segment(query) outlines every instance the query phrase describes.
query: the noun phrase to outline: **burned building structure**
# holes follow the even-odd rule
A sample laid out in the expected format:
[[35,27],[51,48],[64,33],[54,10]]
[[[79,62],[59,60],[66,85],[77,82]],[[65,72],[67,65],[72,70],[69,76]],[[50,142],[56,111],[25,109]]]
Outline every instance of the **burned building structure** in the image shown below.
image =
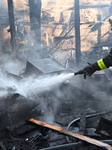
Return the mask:
[[[109,34],[110,27],[108,23],[108,19],[111,15],[111,1],[104,1],[86,0],[82,1],[74,0],[67,1],[45,0],[6,0],[0,2],[3,9],[1,9],[0,27],[2,28],[1,35],[1,54],[0,58],[1,62],[0,75],[0,121],[0,149],[3,150],[60,150],[89,150],[112,149],[112,118],[111,114],[112,106],[111,94],[112,86],[111,69],[97,72],[85,80],[84,81],[83,76],[74,76],[74,72],[89,61],[91,62],[107,54],[111,46],[111,34]],[[26,27],[34,44],[35,49],[32,52],[30,57],[23,62],[19,61],[16,57],[16,48],[15,35],[16,29],[15,22],[19,20],[24,22]],[[10,46],[10,38],[14,44]],[[10,33],[6,31],[10,29]]]

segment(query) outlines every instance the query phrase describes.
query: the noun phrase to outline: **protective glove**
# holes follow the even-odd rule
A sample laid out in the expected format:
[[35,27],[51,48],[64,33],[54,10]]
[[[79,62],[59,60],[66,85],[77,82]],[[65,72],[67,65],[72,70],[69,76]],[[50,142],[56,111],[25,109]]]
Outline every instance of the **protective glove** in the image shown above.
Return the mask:
[[97,70],[94,68],[94,65],[88,65],[90,66],[86,66],[84,69],[77,71],[79,72],[73,73],[76,75],[80,74],[84,74],[84,78],[85,80],[87,75],[90,76]]

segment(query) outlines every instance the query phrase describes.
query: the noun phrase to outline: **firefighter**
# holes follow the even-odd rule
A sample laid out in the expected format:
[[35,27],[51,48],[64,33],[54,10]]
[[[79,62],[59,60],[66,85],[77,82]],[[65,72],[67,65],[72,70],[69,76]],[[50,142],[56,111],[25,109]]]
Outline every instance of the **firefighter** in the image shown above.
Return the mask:
[[100,59],[95,62],[96,63],[90,64],[81,70],[77,71],[79,72],[73,73],[76,75],[80,74],[84,74],[84,76],[85,80],[87,75],[90,76],[96,71],[106,69],[110,67],[111,65],[112,67],[112,47],[108,55],[103,58]]
[[28,38],[28,33],[27,33],[24,25],[23,22],[17,22],[16,24],[17,28],[16,33],[16,40],[17,52],[16,50],[17,54],[17,57],[20,59],[26,60],[28,56],[29,52],[34,45],[34,44],[29,41],[28,39],[29,37]]

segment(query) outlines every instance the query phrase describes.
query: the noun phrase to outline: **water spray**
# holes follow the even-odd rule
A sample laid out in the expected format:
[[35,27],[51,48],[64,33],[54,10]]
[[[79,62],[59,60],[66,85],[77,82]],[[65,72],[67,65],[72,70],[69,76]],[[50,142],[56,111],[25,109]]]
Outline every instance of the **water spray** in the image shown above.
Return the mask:
[[0,76],[0,80],[1,80],[3,84],[2,85],[4,88],[5,89],[10,86],[11,87],[15,87],[15,92],[16,92],[26,97],[30,95],[30,96],[35,94],[34,93],[38,94],[43,92],[45,91],[49,91],[56,86],[60,85],[62,83],[68,84],[69,83],[69,79],[73,77],[74,75],[74,73],[63,73],[59,74],[46,74],[39,76],[32,76],[25,78],[21,79],[20,81],[12,80],[12,78],[8,78],[7,76]]

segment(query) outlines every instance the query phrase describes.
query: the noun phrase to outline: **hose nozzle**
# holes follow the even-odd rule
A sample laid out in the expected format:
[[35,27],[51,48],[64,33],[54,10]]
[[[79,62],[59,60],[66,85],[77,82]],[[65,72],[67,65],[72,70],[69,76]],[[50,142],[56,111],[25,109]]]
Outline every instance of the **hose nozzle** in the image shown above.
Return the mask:
[[84,74],[84,70],[80,70],[80,71],[74,73],[74,75],[83,74]]

